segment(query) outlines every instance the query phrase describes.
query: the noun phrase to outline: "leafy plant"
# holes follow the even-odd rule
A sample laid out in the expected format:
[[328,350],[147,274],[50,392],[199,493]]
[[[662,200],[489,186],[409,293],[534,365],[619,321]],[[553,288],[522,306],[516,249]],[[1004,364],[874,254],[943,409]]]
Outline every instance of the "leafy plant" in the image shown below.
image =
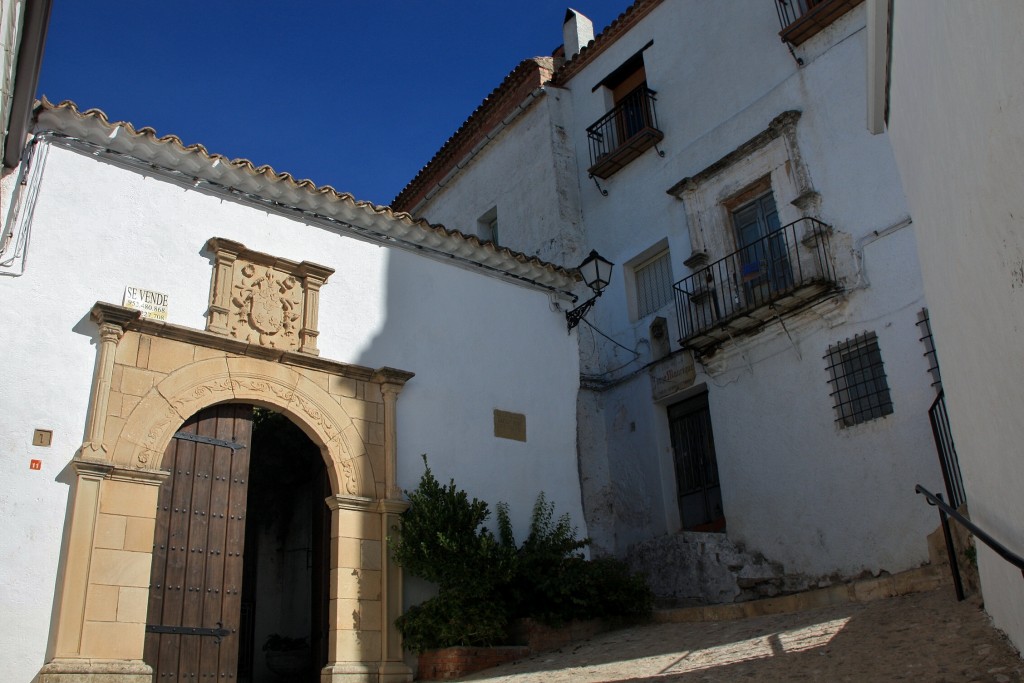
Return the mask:
[[501,594],[499,586],[507,582],[511,574],[513,556],[484,525],[490,514],[487,503],[470,497],[451,480],[444,486],[434,477],[424,456],[425,471],[416,489],[407,493],[411,504],[401,519],[401,534],[398,540],[390,539],[393,558],[410,573],[437,584],[439,588],[438,595],[409,610],[396,622],[409,648],[419,651],[457,645],[491,645],[505,640],[508,619],[503,605],[494,604],[495,597]]
[[492,596],[471,595],[452,588],[444,588],[434,597],[418,605],[412,607],[399,617],[396,624],[404,639],[404,647],[415,652],[454,646],[486,646],[501,643],[507,639],[508,619],[505,606],[488,598]]
[[435,478],[424,457],[425,471],[415,491],[407,492],[411,506],[401,517],[401,537],[389,539],[395,560],[411,574],[438,584],[438,595],[405,612],[396,622],[408,648],[415,651],[461,645],[491,645],[505,642],[511,619],[527,616],[552,625],[575,619],[600,618],[645,614],[651,609],[652,596],[643,578],[631,575],[622,561],[607,559],[587,562],[582,552],[590,540],[579,538],[568,514],[555,517],[555,507],[541,492],[534,504],[528,534],[521,546],[517,546],[507,504],[497,505],[497,536],[484,525],[490,514],[487,503],[470,497],[451,480],[444,486]]

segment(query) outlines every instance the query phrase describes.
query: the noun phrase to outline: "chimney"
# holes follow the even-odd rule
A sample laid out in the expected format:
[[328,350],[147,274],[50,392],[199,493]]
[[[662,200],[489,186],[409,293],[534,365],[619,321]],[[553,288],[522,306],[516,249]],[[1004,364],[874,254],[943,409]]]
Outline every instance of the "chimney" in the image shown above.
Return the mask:
[[573,9],[568,8],[564,19],[563,28],[564,51],[566,60],[572,59],[581,49],[594,39],[594,31],[592,21],[584,15]]

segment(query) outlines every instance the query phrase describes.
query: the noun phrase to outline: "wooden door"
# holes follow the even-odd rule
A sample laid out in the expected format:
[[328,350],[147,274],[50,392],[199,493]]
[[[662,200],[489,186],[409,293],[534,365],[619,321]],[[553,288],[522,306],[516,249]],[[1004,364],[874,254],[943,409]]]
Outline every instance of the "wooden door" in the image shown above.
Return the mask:
[[678,503],[683,529],[697,531],[719,531],[724,529],[725,521],[707,393],[704,393],[671,406],[668,411],[677,482]]
[[144,659],[155,669],[154,681],[234,680],[238,660],[240,608],[250,444],[252,429],[252,406],[229,404],[207,408],[188,419],[167,447],[161,468],[172,472],[159,492]]

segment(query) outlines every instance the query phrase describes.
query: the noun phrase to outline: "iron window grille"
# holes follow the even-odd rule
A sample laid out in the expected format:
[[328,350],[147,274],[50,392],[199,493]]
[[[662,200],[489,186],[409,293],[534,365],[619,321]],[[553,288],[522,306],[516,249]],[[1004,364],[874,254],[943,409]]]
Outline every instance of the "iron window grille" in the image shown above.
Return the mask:
[[893,413],[893,405],[875,332],[866,332],[830,347],[824,358],[828,363],[836,420],[842,428],[849,427]]

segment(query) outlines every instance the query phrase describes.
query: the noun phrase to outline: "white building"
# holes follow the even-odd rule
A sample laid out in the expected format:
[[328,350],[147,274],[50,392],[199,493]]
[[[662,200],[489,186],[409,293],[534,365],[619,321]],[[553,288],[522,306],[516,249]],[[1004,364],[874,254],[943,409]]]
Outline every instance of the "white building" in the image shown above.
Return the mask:
[[[393,623],[403,607],[401,576],[388,557],[385,540],[423,471],[423,453],[439,478],[451,477],[485,501],[510,503],[514,523],[522,533],[539,491],[583,528],[575,449],[575,402],[579,384],[577,346],[554,303],[569,303],[575,276],[561,268],[391,211],[248,162],[232,161],[73,107],[45,103],[36,111],[34,136],[4,185],[4,247],[0,300],[8,318],[0,337],[7,352],[0,437],[4,453],[1,534],[0,660],[10,681],[148,681],[168,675],[260,674],[264,667],[260,648],[270,633],[311,639],[310,665],[324,666],[324,681],[398,681],[412,678]],[[252,405],[281,413],[302,430],[304,444],[257,452]],[[199,635],[180,635],[181,627],[199,627]]]
[[[785,17],[784,42],[773,2],[638,1],[595,38],[588,19],[571,9],[566,16],[564,49],[552,59],[527,60],[494,91],[394,202],[394,208],[490,237],[496,218],[498,243],[569,265],[593,249],[617,265],[612,282],[578,331],[582,359],[578,448],[588,530],[600,552],[644,554],[652,565],[678,562],[679,530],[722,530],[733,542],[780,565],[790,587],[831,577],[906,570],[927,561],[926,535],[936,527],[934,513],[913,490],[917,482],[937,491],[941,480],[927,413],[935,394],[917,322],[925,306],[909,212],[888,140],[865,131],[865,8],[857,2],[820,2],[810,15]],[[524,72],[539,74],[522,87]]]
[[[894,16],[887,17],[889,2],[870,3],[877,19],[873,55],[879,67],[872,81],[872,123],[879,131],[887,126],[915,224],[925,289],[931,305],[939,357],[972,520],[1019,557],[1024,555],[1024,463],[1021,458],[1024,367],[1021,362],[1020,330],[1024,325],[1024,200],[1020,189],[1024,168],[1024,95],[1020,67],[1024,60],[1024,5],[1010,1],[971,3],[902,0],[894,4]],[[976,543],[985,608],[1018,648],[1024,648],[1024,582],[1021,571],[981,543]]]

